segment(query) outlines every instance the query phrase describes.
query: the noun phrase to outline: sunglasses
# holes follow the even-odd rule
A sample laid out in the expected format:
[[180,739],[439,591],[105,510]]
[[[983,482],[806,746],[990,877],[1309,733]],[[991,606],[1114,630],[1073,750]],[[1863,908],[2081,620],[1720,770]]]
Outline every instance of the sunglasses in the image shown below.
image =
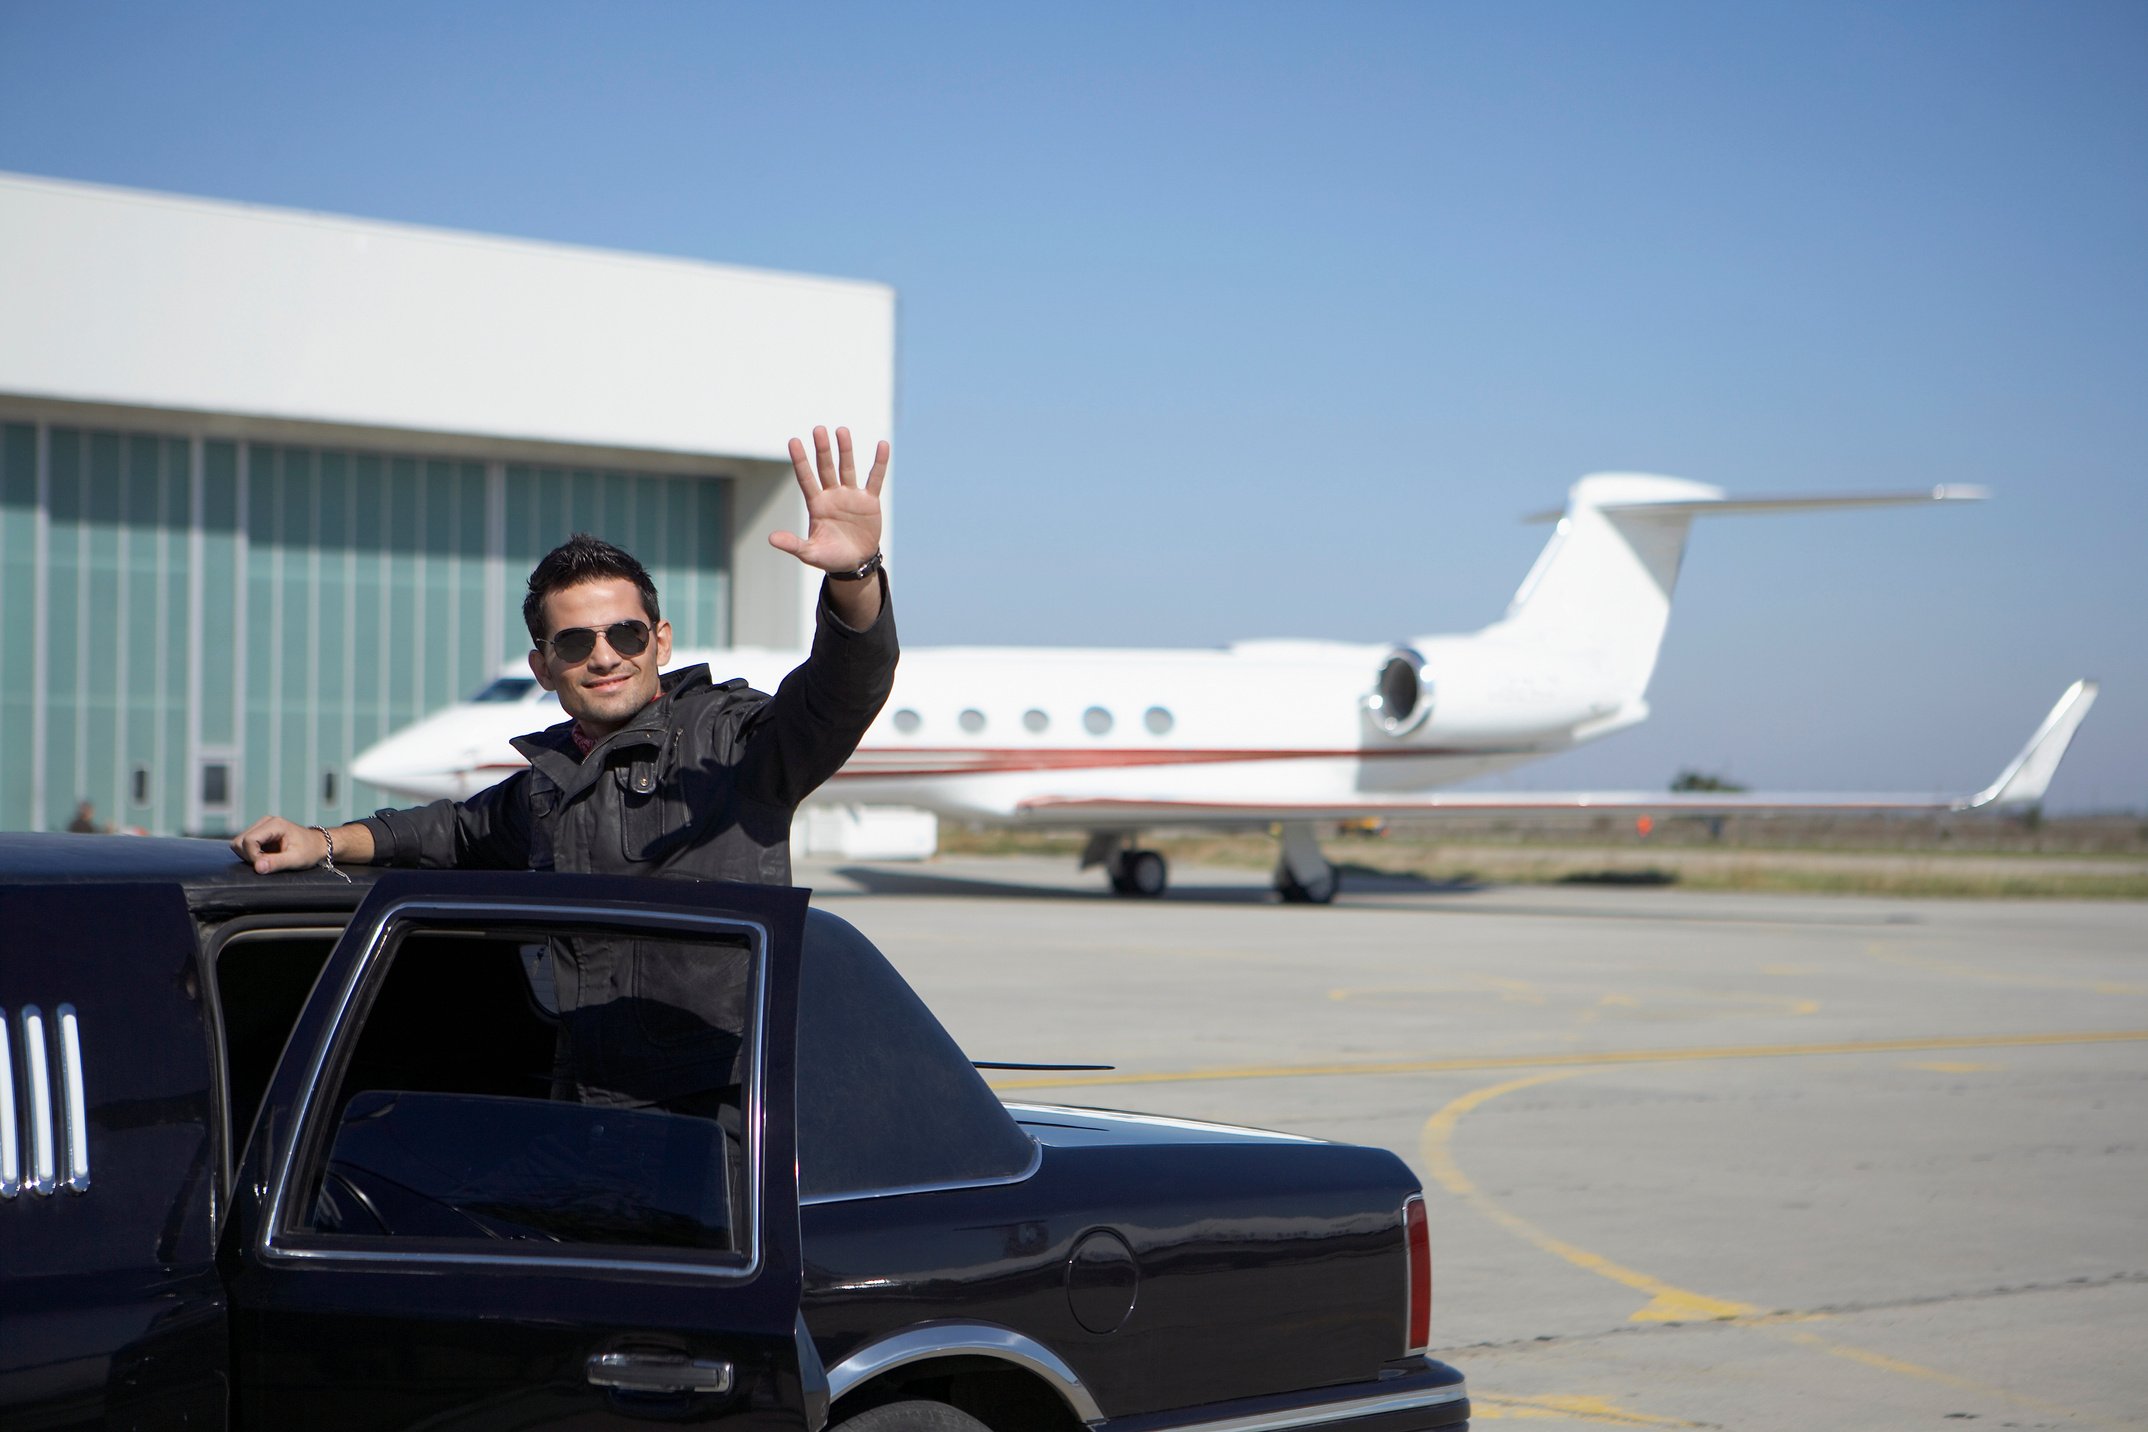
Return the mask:
[[[549,648],[556,658],[569,665],[580,663],[592,655],[600,632],[597,628],[571,627],[562,629],[548,639],[538,639],[537,646]],[[649,645],[652,628],[641,620],[627,620],[608,625],[601,633],[610,648],[621,657],[639,656]]]

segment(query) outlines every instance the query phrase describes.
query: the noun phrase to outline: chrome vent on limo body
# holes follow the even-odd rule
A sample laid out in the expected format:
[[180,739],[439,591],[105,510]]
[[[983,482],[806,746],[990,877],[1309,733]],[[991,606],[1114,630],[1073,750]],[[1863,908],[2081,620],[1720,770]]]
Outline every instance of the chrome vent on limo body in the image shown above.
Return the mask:
[[90,1165],[80,1023],[74,1006],[62,1003],[49,1019],[38,1005],[25,1005],[11,1026],[5,1010],[0,1008],[0,1198],[16,1198],[24,1191],[47,1197],[63,1188],[80,1194],[90,1187]]

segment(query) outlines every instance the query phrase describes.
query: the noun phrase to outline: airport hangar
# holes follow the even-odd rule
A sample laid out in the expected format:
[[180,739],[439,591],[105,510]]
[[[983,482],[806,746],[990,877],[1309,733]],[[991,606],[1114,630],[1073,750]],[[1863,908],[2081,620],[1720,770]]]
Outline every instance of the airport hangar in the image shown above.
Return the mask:
[[[888,286],[437,230],[0,173],[0,673],[0,830],[63,830],[86,798],[102,823],[156,833],[228,833],[266,812],[329,825],[402,801],[347,778],[352,756],[387,733],[474,692],[529,649],[519,599],[535,559],[577,529],[616,540],[650,566],[679,646],[803,646],[819,582],[764,535],[805,521],[785,443],[818,423],[848,423],[865,442],[893,432],[895,295]],[[820,821],[815,849],[841,854],[841,822]]]

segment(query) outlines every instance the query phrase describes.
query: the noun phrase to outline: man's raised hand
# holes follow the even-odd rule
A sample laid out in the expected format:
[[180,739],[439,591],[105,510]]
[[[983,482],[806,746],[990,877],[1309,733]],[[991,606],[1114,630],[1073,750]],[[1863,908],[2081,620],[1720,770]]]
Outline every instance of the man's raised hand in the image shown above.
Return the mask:
[[788,452],[808,508],[808,529],[803,539],[788,531],[772,532],[769,543],[815,568],[834,573],[852,572],[880,549],[882,526],[880,495],[889,465],[891,447],[885,440],[878,444],[873,464],[862,486],[858,481],[851,433],[844,427],[836,427],[832,452],[827,428],[816,426],[813,431],[813,461],[809,464],[805,444],[793,437]]

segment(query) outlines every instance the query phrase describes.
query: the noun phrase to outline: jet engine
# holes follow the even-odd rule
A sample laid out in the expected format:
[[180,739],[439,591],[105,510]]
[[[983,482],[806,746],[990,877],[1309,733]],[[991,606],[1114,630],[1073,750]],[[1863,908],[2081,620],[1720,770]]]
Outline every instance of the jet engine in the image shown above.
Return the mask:
[[1360,706],[1369,727],[1391,738],[1404,738],[1422,727],[1432,714],[1435,687],[1424,675],[1425,656],[1413,648],[1402,645],[1392,650],[1377,672],[1372,690],[1360,697]]

